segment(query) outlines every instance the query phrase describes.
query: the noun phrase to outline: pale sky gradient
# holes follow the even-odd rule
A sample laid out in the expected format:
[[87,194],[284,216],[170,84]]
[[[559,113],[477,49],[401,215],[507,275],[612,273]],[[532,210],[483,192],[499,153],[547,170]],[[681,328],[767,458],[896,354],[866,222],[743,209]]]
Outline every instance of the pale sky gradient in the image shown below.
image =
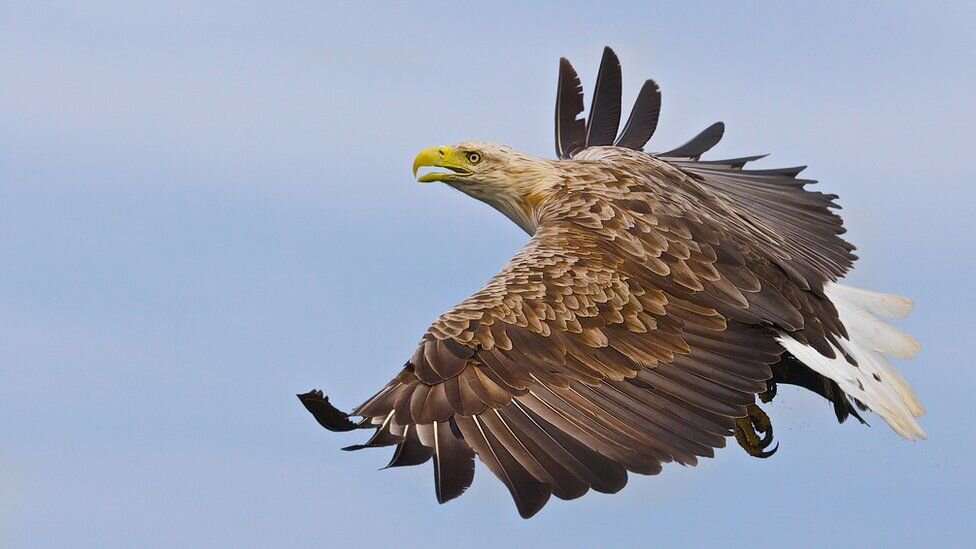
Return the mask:
[[[741,7],[693,3],[679,8],[564,1],[532,8],[504,2],[488,7],[459,2],[385,5],[368,8],[309,2],[272,7],[255,3],[6,2],[0,12],[0,547],[86,547],[503,546],[513,540],[536,547],[607,545],[966,545],[976,536],[973,320],[974,229],[973,128],[976,123],[976,11],[972,3],[818,2],[807,8],[777,2]],[[711,158],[771,152],[763,167],[806,164],[824,191],[838,193],[860,257],[853,284],[915,297],[917,312],[900,324],[924,344],[919,358],[898,364],[929,410],[921,422],[931,439],[913,444],[901,440],[875,415],[869,427],[836,424],[829,406],[812,395],[786,389],[769,410],[782,448],[769,461],[750,458],[734,443],[696,468],[667,467],[660,477],[634,477],[621,494],[551,502],[533,521],[520,520],[506,490],[481,466],[467,495],[443,507],[435,503],[430,466],[378,472],[389,451],[339,452],[361,437],[324,432],[293,395],[320,386],[345,409],[360,402],[396,373],[431,320],[478,287],[523,244],[527,236],[492,209],[443,186],[415,184],[409,172],[413,155],[423,147],[467,139],[495,140],[540,155],[552,156],[552,113],[558,57],[571,58],[590,92],[603,45],[614,47],[623,63],[626,102],[633,100],[643,79],[655,77],[665,95],[662,119],[651,149],[674,147],[717,119],[727,123],[726,137]]]

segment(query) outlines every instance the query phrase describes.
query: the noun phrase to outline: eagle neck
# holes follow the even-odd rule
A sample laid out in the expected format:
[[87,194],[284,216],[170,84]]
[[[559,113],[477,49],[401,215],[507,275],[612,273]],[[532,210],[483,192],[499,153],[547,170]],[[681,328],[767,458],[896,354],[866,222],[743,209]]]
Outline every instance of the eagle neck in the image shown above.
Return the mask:
[[534,235],[539,223],[538,214],[538,209],[532,205],[531,201],[526,197],[520,197],[502,196],[490,204],[530,235]]
[[503,214],[530,235],[534,234],[539,224],[541,209],[547,198],[551,195],[559,180],[558,175],[549,170],[540,167],[535,169],[522,169],[516,174],[509,174],[505,180],[484,184],[467,181],[463,184],[451,184],[457,189],[491,206]]

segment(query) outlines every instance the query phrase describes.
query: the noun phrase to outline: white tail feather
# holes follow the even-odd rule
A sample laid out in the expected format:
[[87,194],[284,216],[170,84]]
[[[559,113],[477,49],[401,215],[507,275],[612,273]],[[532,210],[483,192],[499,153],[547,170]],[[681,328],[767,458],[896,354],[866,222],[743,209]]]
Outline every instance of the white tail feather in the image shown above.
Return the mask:
[[901,358],[913,358],[921,347],[910,335],[874,316],[903,317],[910,313],[913,307],[912,301],[904,297],[878,293],[829,282],[825,286],[825,294],[834,304],[850,338],[840,340],[840,344],[857,362],[857,367],[850,364],[839,351],[833,359],[824,356],[810,346],[801,343],[782,332],[778,340],[787,351],[815,371],[833,380],[849,395],[856,398],[882,417],[897,433],[908,439],[925,438],[925,434],[914,417],[924,414],[924,409],[911,388],[884,355],[889,355]]
[[911,299],[901,296],[890,294],[885,294],[844,285],[838,283],[828,282],[825,286],[825,291],[836,304],[837,299],[868,310],[882,317],[889,318],[902,318],[908,316],[914,308],[914,304]]

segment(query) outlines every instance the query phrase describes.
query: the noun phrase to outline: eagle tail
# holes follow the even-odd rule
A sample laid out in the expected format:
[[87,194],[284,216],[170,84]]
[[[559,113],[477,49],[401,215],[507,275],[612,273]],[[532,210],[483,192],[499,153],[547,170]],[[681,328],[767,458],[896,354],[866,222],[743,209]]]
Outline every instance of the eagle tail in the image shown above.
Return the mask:
[[913,304],[910,299],[895,295],[883,294],[830,282],[824,288],[826,295],[836,307],[839,317],[849,334],[849,338],[838,338],[839,343],[856,364],[849,362],[841,351],[833,358],[829,358],[785,333],[781,333],[778,339],[785,349],[813,370],[835,381],[844,392],[867,406],[882,417],[896,432],[908,440],[927,437],[915,418],[924,414],[924,409],[911,387],[888,360],[886,355],[907,359],[914,357],[921,347],[913,337],[877,317],[905,317],[912,311]]

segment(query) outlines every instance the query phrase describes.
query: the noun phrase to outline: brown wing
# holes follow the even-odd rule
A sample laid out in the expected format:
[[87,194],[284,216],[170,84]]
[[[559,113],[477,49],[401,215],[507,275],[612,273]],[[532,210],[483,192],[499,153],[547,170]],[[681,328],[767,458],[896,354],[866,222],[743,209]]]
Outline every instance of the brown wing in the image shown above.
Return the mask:
[[[553,494],[564,499],[579,497],[589,489],[614,493],[626,483],[626,471],[655,475],[666,461],[694,465],[699,456],[711,456],[732,431],[733,417],[741,417],[771,374],[769,367],[782,352],[770,327],[729,320],[703,301],[689,278],[695,274],[717,279],[720,256],[675,225],[670,232],[649,226],[626,212],[627,205],[585,193],[573,195],[571,211],[541,225],[529,244],[480,291],[442,316],[432,326],[399,376],[355,411],[378,429],[366,446],[398,445],[391,466],[418,464],[434,457],[436,493],[441,503],[461,494],[472,481],[474,453],[509,487],[521,516],[533,516]],[[719,286],[736,293],[734,280]]]
[[[761,249],[803,289],[820,293],[823,281],[836,279],[847,271],[856,257],[851,253],[854,247],[837,236],[844,232],[840,217],[833,213],[835,196],[803,190],[804,185],[814,182],[795,178],[804,168],[753,170],[743,169],[746,163],[765,157],[761,155],[723,160],[703,161],[699,158],[723,139],[725,128],[723,122],[716,122],[680,147],[654,154],[691,175],[714,196],[724,200],[727,211],[735,211],[743,218],[759,221],[777,238],[749,243]],[[616,131],[620,112],[620,68],[618,59],[611,49],[606,47],[594,91],[593,103],[585,125],[575,117],[583,110],[582,89],[578,78],[567,61],[563,58],[560,73],[560,91],[557,95],[557,149],[560,158],[584,159],[617,154],[622,151],[597,146],[611,143],[607,138],[589,139],[592,134],[602,136]],[[653,81],[647,81],[639,94],[625,128],[616,142],[617,147],[640,151],[655,131],[661,105],[660,92]],[[662,179],[646,173],[653,188],[668,189],[682,179],[672,174]],[[574,94],[561,93],[572,86]],[[821,344],[820,352],[830,351]],[[747,234],[747,239],[757,235]]]
[[[686,237],[691,248],[707,246],[700,251],[715,254],[718,260],[710,265],[720,272],[717,278],[706,266],[689,274],[682,264],[671,265],[673,282],[703,294],[697,297],[728,317],[750,323],[772,324],[831,358],[836,336],[848,336],[832,303],[823,296],[823,284],[846,274],[855,259],[852,246],[839,236],[844,232],[841,218],[832,212],[836,196],[805,190],[804,186],[812,181],[795,179],[799,169],[765,170],[741,170],[742,159],[710,162],[682,159],[662,160],[650,154],[619,148],[588,148],[576,157],[585,161],[571,169],[582,173],[570,179],[577,181],[591,180],[581,174],[606,172],[598,192],[581,191],[583,182],[567,189],[567,193],[606,195],[620,221],[606,224],[598,230],[605,235],[632,232],[621,228],[632,224],[654,227],[637,231],[636,237],[646,240],[660,232]],[[662,259],[687,255],[680,240],[651,244],[666,250]],[[553,201],[551,216],[571,215],[572,201]],[[693,257],[683,262],[694,268],[698,262]]]

